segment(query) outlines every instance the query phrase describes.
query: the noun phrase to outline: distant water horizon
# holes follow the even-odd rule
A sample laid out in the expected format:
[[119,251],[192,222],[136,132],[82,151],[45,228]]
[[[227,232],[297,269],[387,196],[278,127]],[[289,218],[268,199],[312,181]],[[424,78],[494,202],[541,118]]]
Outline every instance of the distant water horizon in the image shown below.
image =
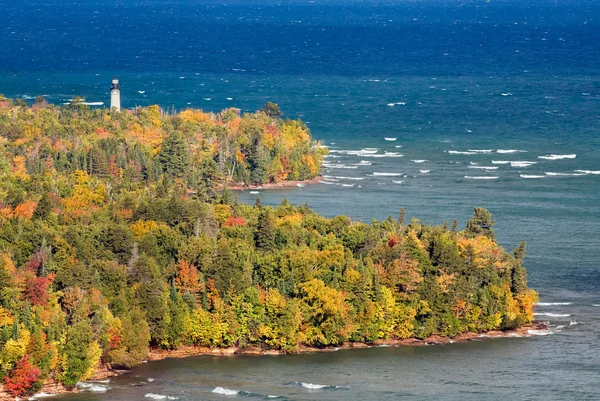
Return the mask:
[[109,4],[86,1],[61,6],[36,0],[27,4],[3,4],[0,26],[0,94],[29,101],[42,94],[52,103],[62,104],[79,95],[98,107],[110,105],[110,79],[119,76],[123,108],[156,104],[180,110],[189,106],[215,112],[231,106],[253,112],[270,100],[279,104],[286,117],[304,119],[315,137],[330,149],[322,183],[299,188],[239,192],[240,200],[252,204],[259,195],[263,204],[279,204],[285,195],[292,203],[309,203],[317,212],[330,216],[344,214],[364,222],[398,216],[399,209],[432,225],[457,220],[462,227],[477,206],[486,207],[495,215],[497,238],[508,251],[528,241],[527,266],[530,286],[541,294],[536,317],[550,321],[550,329],[539,336],[420,348],[379,348],[314,355],[220,358],[204,357],[148,363],[95,388],[106,393],[87,392],[55,398],[73,400],[123,400],[140,399],[219,400],[235,397],[329,400],[475,400],[504,398],[538,400],[599,399],[600,347],[600,42],[600,6],[597,2],[437,1],[409,2],[390,1],[226,2],[158,0],[152,1],[120,1]]

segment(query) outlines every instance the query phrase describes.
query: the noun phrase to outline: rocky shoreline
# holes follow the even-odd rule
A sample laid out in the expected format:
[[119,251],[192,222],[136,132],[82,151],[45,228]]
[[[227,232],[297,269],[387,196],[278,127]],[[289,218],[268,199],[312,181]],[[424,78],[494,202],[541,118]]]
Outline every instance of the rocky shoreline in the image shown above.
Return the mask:
[[275,189],[282,189],[296,187],[301,187],[305,185],[310,185],[319,183],[319,181],[323,180],[323,176],[318,176],[308,180],[282,181],[274,183],[268,183],[260,185],[251,185],[243,183],[233,183],[227,184],[227,189],[237,191],[252,190]]
[[[373,343],[345,343],[335,347],[318,347],[301,346],[295,353],[333,352],[346,349],[360,349],[374,347],[424,346],[471,342],[497,338],[526,337],[532,337],[536,332],[548,330],[548,321],[535,321],[531,325],[512,330],[504,331],[496,330],[483,333],[466,333],[453,337],[432,336],[424,339],[411,338],[407,339],[385,340],[378,340]],[[281,355],[287,352],[272,350],[266,350],[257,346],[244,347],[214,348],[194,346],[184,346],[174,350],[164,350],[154,349],[150,350],[147,357],[147,361],[156,361],[171,358],[175,359],[196,356],[208,355],[229,357],[239,355]],[[46,396],[78,392],[77,388],[66,388],[50,379],[39,392]],[[124,371],[119,371],[103,366],[97,370],[93,377],[88,380],[91,382],[103,380],[120,375]],[[0,401],[12,401],[16,398],[11,396],[2,389],[0,393]]]

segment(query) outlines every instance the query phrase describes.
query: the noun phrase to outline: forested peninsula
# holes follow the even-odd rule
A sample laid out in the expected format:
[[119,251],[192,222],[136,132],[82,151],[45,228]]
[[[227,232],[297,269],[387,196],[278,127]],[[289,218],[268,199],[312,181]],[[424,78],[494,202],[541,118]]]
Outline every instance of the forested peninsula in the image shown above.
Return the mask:
[[303,347],[325,348],[348,343],[374,343],[380,340],[458,336],[462,334],[514,329],[531,324],[537,294],[527,287],[524,263],[525,243],[510,254],[496,243],[491,213],[479,207],[463,229],[456,223],[432,227],[414,219],[408,222],[402,210],[397,217],[363,224],[344,216],[326,218],[315,213],[308,205],[295,206],[284,200],[278,207],[240,204],[227,188],[230,183],[256,185],[293,180],[309,180],[319,175],[325,149],[313,140],[305,124],[284,118],[274,103],[255,113],[241,113],[236,108],[208,114],[199,110],[166,111],[154,106],[119,112],[106,109],[90,109],[79,99],[59,107],[38,98],[33,105],[0,97],[0,376],[6,393],[23,397],[40,390],[45,383],[54,382],[71,389],[103,368],[130,368],[147,359],[150,350],[164,350],[167,354],[189,346],[212,348],[255,348],[293,354]]

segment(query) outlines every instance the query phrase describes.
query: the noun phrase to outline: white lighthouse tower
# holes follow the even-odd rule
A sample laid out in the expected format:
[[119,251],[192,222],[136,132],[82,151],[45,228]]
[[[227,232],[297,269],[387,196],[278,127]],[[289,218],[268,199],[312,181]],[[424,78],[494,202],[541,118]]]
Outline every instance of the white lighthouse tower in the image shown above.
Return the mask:
[[116,76],[112,81],[111,90],[111,109],[115,109],[118,111],[122,110],[121,109],[120,92],[120,86],[118,80]]

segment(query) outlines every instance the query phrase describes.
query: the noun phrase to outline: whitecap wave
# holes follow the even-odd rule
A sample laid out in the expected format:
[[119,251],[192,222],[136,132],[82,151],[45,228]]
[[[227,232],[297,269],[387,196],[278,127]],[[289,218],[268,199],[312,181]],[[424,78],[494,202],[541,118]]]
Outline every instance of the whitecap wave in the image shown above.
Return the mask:
[[500,160],[501,161],[496,160],[492,160],[492,164],[510,164],[511,162],[512,161],[508,161]]
[[533,335],[544,336],[553,334],[554,333],[548,330],[538,330],[530,329],[529,331],[528,329],[528,334]]
[[91,106],[100,106],[104,105],[104,102],[83,102],[84,105]]
[[426,162],[428,160],[422,159],[418,159],[416,160],[411,160],[415,163],[420,163],[418,164]]
[[538,162],[522,161],[511,161],[510,163],[511,167],[528,167],[537,163]]
[[498,176],[471,176],[465,175],[464,177],[465,179],[484,180],[495,180],[499,178]]
[[339,176],[335,176],[336,179],[351,180],[364,180],[364,177],[355,177]]
[[496,166],[483,166],[473,165],[469,165],[468,168],[473,169],[493,170],[497,170],[499,168]]
[[232,396],[239,394],[239,391],[225,388],[219,386],[212,390],[212,393],[223,395]]
[[340,184],[342,187],[353,187],[356,185],[354,184],[342,184],[344,183]]
[[379,172],[373,172],[372,175],[375,176],[400,176],[403,174],[401,173],[397,173]]
[[570,314],[545,312],[543,313],[534,313],[534,315],[538,316],[557,317],[568,317],[572,316]]
[[565,306],[572,305],[572,302],[539,302],[534,305],[541,306]]
[[251,191],[248,193],[253,194],[258,194],[261,192],[257,191]]
[[457,151],[452,150],[448,151],[449,154],[458,155],[474,155],[478,153],[474,151]]
[[469,152],[479,153],[486,154],[491,153],[494,151],[490,149],[468,149]]
[[432,171],[430,170],[420,170],[419,169],[420,173],[425,174],[429,173]]
[[535,179],[544,178],[547,176],[543,175],[532,175],[520,174],[520,177],[526,179]]
[[520,153],[524,153],[528,152],[524,150],[508,149],[498,149],[495,153],[504,154]]
[[390,153],[382,154],[367,154],[361,155],[364,157],[382,158],[395,157],[402,157],[405,155],[392,152],[388,152]]
[[156,400],[176,400],[179,398],[177,397],[164,395],[152,393],[148,393],[143,396],[146,398],[148,398]]
[[384,140],[387,141],[396,141],[397,139],[398,138],[385,137]]
[[571,326],[576,325],[579,323],[576,321],[571,321],[569,324]]
[[393,180],[392,182],[396,184],[403,184],[404,182],[405,181],[401,181]]
[[90,386],[87,390],[88,391],[96,393],[103,393],[107,392],[108,388],[109,387],[93,384],[95,385]]
[[544,173],[548,176],[583,176],[586,174],[580,173],[562,173],[550,172],[546,172]]
[[575,172],[580,173],[594,175],[600,175],[600,171],[586,170],[575,170]]
[[339,389],[343,387],[333,385],[313,384],[314,383],[300,382],[296,382],[296,384],[297,384],[304,388],[313,390],[328,389]]
[[568,159],[572,159],[576,158],[576,154],[567,154],[563,155],[549,154],[551,155],[538,156],[539,159],[550,160],[557,160]]

